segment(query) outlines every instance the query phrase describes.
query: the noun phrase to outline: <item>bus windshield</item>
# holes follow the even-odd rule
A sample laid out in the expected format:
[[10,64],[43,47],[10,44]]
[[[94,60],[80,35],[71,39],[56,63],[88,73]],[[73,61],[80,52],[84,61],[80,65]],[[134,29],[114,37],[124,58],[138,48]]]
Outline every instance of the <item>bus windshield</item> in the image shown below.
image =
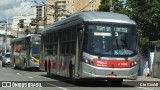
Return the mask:
[[39,58],[40,56],[40,43],[38,42],[33,42],[32,45],[32,56],[36,58]]
[[122,25],[112,24],[108,25],[102,24],[88,24],[86,32],[86,35],[87,39],[85,43],[85,50],[91,53],[97,54],[117,56],[124,56],[133,55],[135,53],[136,47],[136,30],[135,26],[127,25]]

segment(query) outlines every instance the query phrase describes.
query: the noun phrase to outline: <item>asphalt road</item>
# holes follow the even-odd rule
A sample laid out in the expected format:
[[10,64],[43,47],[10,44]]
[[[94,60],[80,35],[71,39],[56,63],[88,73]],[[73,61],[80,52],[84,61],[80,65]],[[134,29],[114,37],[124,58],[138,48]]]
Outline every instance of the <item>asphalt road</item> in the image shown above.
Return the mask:
[[[17,69],[13,69],[11,66],[3,67],[1,65],[1,60],[0,63],[0,84],[1,84],[0,86],[2,86],[2,83],[3,81],[3,86],[7,86],[4,83],[9,82],[13,83],[11,85],[15,87],[0,87],[0,90],[35,90],[83,90],[118,90],[138,90],[159,90],[160,88],[158,87],[140,87],[134,85],[139,83],[132,81],[128,82],[128,81],[123,82],[123,84],[121,85],[111,85],[105,81],[96,81],[92,82],[90,81],[86,81],[74,83],[67,81],[67,79],[62,77],[54,76],[48,77],[46,76],[46,72],[38,71],[34,70],[26,71]],[[21,83],[19,87],[18,85],[20,83]],[[38,86],[36,87],[31,87],[33,86]],[[26,88],[25,86],[26,84]],[[16,87],[17,85],[18,87]],[[20,82],[17,82],[18,81]]]

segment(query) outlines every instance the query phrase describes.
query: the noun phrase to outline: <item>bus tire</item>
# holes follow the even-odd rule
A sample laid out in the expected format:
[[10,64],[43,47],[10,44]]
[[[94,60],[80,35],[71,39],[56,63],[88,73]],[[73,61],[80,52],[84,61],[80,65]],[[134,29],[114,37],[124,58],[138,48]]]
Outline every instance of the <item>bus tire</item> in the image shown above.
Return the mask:
[[50,77],[51,77],[51,64],[50,59],[48,63],[48,67],[47,76]]
[[45,72],[47,72],[47,64],[46,60],[44,65],[45,69]]

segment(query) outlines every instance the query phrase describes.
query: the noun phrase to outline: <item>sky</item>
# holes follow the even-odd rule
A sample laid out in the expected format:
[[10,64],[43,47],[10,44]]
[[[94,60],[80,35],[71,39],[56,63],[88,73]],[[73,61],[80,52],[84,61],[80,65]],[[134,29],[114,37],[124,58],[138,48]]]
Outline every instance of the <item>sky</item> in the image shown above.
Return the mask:
[[18,14],[16,13],[19,12],[24,9],[21,7],[19,6],[24,3],[24,1],[34,2],[35,1],[39,3],[40,2],[46,2],[46,0],[0,0],[0,21],[7,20],[7,16],[8,18],[8,20],[12,20],[12,17]]
[[[12,20],[12,17],[21,13],[16,13],[22,11],[23,9],[24,8],[19,6],[23,3],[24,3],[24,1],[34,2],[35,1],[39,3],[40,2],[45,2],[48,0],[0,0],[0,21],[7,20],[7,16],[8,18],[8,20]],[[127,0],[123,0],[125,1]]]

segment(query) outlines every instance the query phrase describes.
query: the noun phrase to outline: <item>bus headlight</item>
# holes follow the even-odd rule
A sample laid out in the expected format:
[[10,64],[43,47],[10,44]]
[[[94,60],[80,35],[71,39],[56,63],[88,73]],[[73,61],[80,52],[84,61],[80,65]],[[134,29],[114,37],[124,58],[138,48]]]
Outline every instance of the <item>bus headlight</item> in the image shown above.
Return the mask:
[[39,63],[40,60],[35,58],[32,58],[31,61],[35,63]]
[[138,60],[134,60],[136,61],[132,61],[131,66],[132,67],[136,66],[138,64]]
[[85,63],[89,63],[89,60],[87,59],[85,59]]
[[31,61],[34,62],[34,59],[32,57]]
[[30,60],[33,61],[33,58]]
[[83,62],[87,64],[93,65],[93,61],[92,61],[88,59],[83,59]]

